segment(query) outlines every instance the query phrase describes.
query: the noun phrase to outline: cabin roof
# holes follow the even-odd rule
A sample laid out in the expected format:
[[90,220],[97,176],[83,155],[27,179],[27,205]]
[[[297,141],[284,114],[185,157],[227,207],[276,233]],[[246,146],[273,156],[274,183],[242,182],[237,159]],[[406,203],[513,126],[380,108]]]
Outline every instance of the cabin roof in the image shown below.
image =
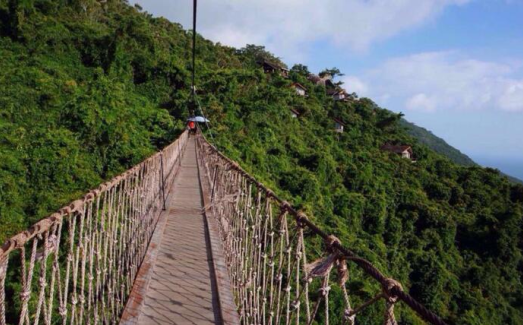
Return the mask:
[[283,67],[278,64],[277,64],[264,60],[265,61],[261,61],[260,64],[267,66],[275,70],[283,70],[287,71],[287,69]]
[[304,90],[306,90],[308,89],[299,83],[293,83],[291,86],[298,88],[300,88]]
[[333,118],[332,120],[337,123],[343,126],[347,125],[344,123],[346,122],[344,122],[341,120],[337,118]]
[[346,94],[346,91],[344,89],[340,88],[335,88],[337,89],[328,89],[327,92],[328,95],[332,95],[333,96],[339,94]]
[[408,151],[412,152],[412,147],[407,145],[398,145],[386,144],[381,147],[382,151],[383,150],[392,152],[400,154],[406,151]]
[[292,108],[290,108],[290,111],[295,114],[299,116],[300,115],[302,114],[297,110]]

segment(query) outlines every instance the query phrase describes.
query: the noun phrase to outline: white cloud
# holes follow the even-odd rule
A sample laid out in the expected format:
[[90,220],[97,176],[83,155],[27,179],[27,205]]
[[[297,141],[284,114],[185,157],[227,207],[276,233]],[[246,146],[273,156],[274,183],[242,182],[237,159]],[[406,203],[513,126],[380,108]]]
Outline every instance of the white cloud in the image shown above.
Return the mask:
[[[325,41],[362,52],[375,42],[389,38],[401,32],[424,24],[435,18],[445,7],[453,5],[462,5],[473,0],[323,0],[208,0],[200,3],[198,29],[203,35],[214,41],[233,46],[241,47],[248,43],[266,45],[268,49],[291,60],[303,57],[305,48],[315,41]],[[138,2],[147,10],[156,15],[160,15],[183,24],[187,28],[191,28],[192,8],[190,1],[154,0],[130,0],[134,3]]]
[[519,82],[513,82],[507,85],[504,92],[500,97],[498,101],[499,106],[504,109],[508,111],[523,111],[523,80]]
[[358,95],[363,96],[367,95],[369,91],[368,86],[367,84],[357,77],[355,76],[345,76],[340,79],[344,83],[343,87],[347,88],[345,89],[350,89],[350,92],[356,92]]
[[[393,105],[393,109],[406,109],[422,111],[432,111],[444,109],[462,109],[467,110],[496,108],[507,111],[523,111],[523,79],[519,78],[521,65],[517,62],[499,63],[472,59],[457,51],[448,51],[444,52],[431,52],[412,55],[388,60],[376,68],[359,77],[363,83],[370,85],[372,90],[369,95],[377,100],[379,104]],[[379,102],[380,98],[388,97],[387,103]]]
[[436,102],[434,99],[430,98],[425,94],[424,93],[420,93],[413,96],[407,100],[406,105],[407,108],[413,110],[420,110],[430,112],[435,110],[436,106]]

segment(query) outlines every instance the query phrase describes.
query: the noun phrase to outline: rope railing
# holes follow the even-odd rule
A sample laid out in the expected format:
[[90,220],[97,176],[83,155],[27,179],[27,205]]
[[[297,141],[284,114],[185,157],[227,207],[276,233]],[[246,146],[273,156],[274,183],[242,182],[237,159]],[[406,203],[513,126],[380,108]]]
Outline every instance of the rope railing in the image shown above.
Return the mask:
[[7,240],[0,250],[0,325],[11,324],[106,324],[118,322],[157,223],[167,195],[177,171],[189,135],[185,131],[175,142],[146,160],[56,212],[25,231]]
[[[211,203],[206,208],[218,224],[227,266],[242,324],[328,324],[330,323],[355,325],[355,318],[370,306],[384,300],[383,325],[397,325],[393,307],[398,301],[402,301],[416,312],[423,320],[436,325],[445,325],[444,321],[427,309],[404,291],[400,283],[383,275],[374,265],[343,246],[337,238],[326,233],[309,220],[305,214],[296,210],[287,202],[280,199],[270,190],[242,169],[239,165],[222,154],[199,133],[197,142],[200,154],[200,163],[206,171],[211,189]],[[379,283],[381,290],[372,298],[358,306],[352,306],[347,286],[349,278],[349,261]],[[343,301],[343,308],[329,301],[334,290],[338,301]],[[323,243],[321,253],[315,252],[312,248],[319,238]]]

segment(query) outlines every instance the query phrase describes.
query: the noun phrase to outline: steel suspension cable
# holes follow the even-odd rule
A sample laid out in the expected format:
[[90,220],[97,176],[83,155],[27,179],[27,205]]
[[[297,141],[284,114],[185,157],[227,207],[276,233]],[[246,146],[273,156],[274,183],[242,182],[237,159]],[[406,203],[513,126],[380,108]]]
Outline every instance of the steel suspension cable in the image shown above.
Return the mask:
[[196,53],[197,29],[196,31],[197,23],[197,0],[193,0],[193,33],[192,56],[192,81],[191,90],[192,102],[190,115],[194,117],[194,109],[196,101],[195,100],[196,91],[195,84],[195,80],[196,68],[195,64],[196,58]]
[[[190,115],[195,117],[195,107],[199,108],[201,114],[207,121],[207,117],[200,103],[197,98],[195,82],[196,68],[196,53],[197,31],[197,0],[193,0],[193,33],[192,56],[192,79],[191,94],[191,98]],[[214,137],[210,127],[209,122],[204,122],[208,130],[213,143],[214,143]]]

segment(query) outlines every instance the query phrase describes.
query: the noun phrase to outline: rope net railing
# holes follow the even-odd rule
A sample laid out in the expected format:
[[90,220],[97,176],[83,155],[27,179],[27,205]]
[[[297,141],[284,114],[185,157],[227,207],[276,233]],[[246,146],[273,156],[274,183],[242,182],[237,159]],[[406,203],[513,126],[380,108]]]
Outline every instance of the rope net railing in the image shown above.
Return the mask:
[[[439,325],[445,324],[440,318],[425,308],[404,291],[398,282],[385,276],[368,261],[358,257],[351,251],[345,248],[337,238],[325,233],[309,220],[305,214],[292,208],[290,204],[282,200],[206,141],[200,133],[197,139],[200,163],[206,171],[211,189],[211,203],[205,208],[218,224],[226,262],[242,324],[355,324],[357,316],[372,305],[383,304],[383,325],[397,325],[393,307],[398,301],[402,301],[416,312],[424,321]],[[349,265],[353,265],[377,281],[381,289],[375,296],[357,306],[351,303],[348,287]]]
[[189,134],[185,131],[175,142],[141,163],[87,194],[83,197],[37,223],[29,229],[7,240],[0,250],[0,324],[112,324],[118,322],[132,288],[134,281],[165,202],[165,198],[178,170]]

